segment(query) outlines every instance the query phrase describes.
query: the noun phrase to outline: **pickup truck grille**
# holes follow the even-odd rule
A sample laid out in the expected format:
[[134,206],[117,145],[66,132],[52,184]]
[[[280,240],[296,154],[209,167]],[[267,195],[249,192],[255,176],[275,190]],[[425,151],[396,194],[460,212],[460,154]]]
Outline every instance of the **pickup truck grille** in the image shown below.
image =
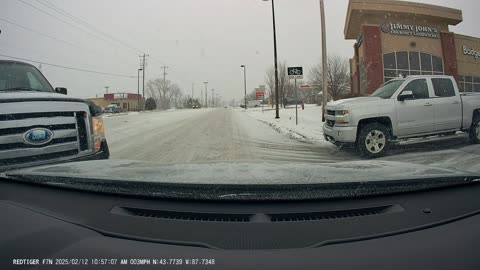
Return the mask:
[[[52,112],[30,113],[4,114],[0,116],[0,167],[25,163],[44,161],[72,156],[73,158],[82,151],[88,150],[87,112]],[[35,128],[44,128],[50,130],[53,134],[53,138],[48,143],[39,145],[33,145],[26,142],[24,138],[25,132]]]
[[327,114],[330,115],[335,116],[335,111],[333,110],[327,110]]
[[335,121],[333,120],[327,120],[326,122],[327,126],[334,127],[335,123]]

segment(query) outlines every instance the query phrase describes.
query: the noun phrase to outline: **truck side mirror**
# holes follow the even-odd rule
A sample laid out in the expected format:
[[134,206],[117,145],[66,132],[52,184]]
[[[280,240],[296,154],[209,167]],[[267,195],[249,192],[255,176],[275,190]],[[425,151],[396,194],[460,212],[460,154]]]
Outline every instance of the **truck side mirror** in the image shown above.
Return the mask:
[[398,97],[398,100],[401,101],[405,101],[407,99],[413,99],[414,97],[413,92],[409,90],[407,90],[403,91]]
[[61,87],[57,87],[56,89],[55,87],[55,92],[61,94],[67,95],[67,88]]

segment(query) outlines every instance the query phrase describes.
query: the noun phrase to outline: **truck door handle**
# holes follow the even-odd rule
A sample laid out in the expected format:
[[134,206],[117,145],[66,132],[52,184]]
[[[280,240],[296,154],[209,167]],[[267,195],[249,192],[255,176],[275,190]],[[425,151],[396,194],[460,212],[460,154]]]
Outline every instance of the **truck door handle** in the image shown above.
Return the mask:
[[452,103],[455,104],[459,104],[461,102],[457,100],[456,100]]
[[424,106],[432,106],[432,104],[430,103],[425,103]]

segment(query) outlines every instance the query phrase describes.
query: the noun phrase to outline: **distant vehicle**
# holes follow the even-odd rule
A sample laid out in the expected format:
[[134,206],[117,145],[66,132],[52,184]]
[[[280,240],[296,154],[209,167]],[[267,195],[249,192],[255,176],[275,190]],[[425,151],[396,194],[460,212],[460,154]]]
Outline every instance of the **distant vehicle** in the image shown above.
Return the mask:
[[262,104],[261,104],[259,100],[249,100],[251,101],[247,101],[247,104],[248,108],[257,107],[261,107]]
[[228,106],[224,106],[224,108],[228,108]]
[[197,105],[193,105],[192,108],[195,109],[199,109],[199,106]]
[[[410,138],[425,138],[425,141],[442,139],[454,136],[457,131],[468,132],[471,142],[476,144],[480,143],[480,93],[460,93],[455,80],[452,76],[434,75],[424,75],[422,76],[412,76],[390,80],[379,88],[370,97],[360,97],[340,100],[328,103],[326,110],[326,119],[323,129],[325,138],[335,144],[351,143],[356,145],[360,153],[366,157],[371,158],[382,156],[387,152],[390,144],[397,143]],[[439,137],[435,135],[444,135]]]
[[303,101],[301,100],[291,100],[285,99],[284,102],[284,106],[286,107],[292,105],[302,105],[303,103]]
[[105,110],[105,113],[120,113],[121,111],[121,107],[116,104],[110,104],[110,106],[109,104]]

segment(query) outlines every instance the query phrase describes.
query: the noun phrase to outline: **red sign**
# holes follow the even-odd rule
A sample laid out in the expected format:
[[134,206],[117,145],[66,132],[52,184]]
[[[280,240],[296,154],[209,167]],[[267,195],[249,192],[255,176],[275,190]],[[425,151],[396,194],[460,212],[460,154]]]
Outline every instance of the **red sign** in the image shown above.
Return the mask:
[[258,100],[263,100],[264,98],[264,92],[257,91],[256,94],[257,101]]

